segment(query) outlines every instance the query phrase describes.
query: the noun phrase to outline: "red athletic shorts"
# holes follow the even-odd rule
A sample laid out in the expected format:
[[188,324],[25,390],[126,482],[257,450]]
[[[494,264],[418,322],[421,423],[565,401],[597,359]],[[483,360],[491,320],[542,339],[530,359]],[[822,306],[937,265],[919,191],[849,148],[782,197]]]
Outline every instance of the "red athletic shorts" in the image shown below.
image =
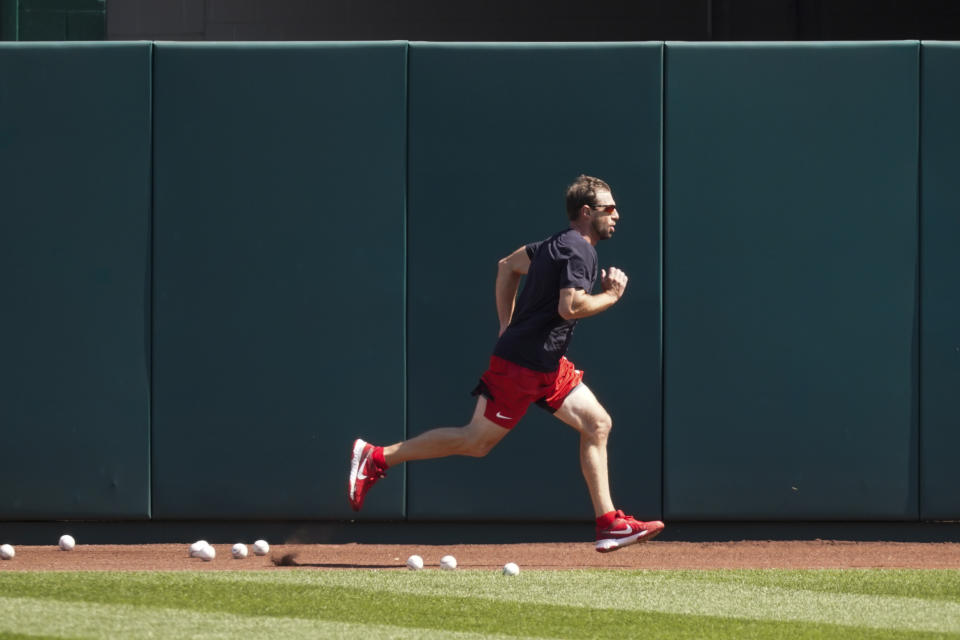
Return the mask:
[[551,412],[558,410],[567,396],[582,382],[583,372],[575,368],[572,362],[562,356],[557,372],[540,372],[520,366],[496,356],[491,356],[489,369],[482,375],[479,383],[473,391],[473,395],[484,395],[487,399],[485,417],[502,427],[509,429],[516,425],[532,403],[536,403],[543,408]]

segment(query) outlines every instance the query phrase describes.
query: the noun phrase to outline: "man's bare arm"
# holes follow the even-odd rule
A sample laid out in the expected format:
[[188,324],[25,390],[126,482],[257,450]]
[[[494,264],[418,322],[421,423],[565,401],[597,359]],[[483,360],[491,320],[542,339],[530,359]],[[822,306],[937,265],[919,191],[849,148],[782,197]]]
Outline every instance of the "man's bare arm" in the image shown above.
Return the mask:
[[521,278],[528,271],[530,263],[525,247],[521,247],[499,261],[496,282],[496,304],[500,327],[498,335],[502,335],[508,326],[513,314],[517,292]]
[[603,269],[601,279],[603,291],[595,295],[589,294],[581,289],[569,288],[561,289],[558,307],[558,314],[566,320],[573,320],[592,316],[600,313],[610,308],[623,296],[628,280],[626,273],[612,266],[609,274]]

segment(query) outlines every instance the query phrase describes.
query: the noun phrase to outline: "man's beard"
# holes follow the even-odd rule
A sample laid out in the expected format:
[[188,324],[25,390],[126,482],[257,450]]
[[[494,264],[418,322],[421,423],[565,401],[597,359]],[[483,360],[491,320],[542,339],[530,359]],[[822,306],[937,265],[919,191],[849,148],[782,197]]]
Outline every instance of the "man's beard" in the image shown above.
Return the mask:
[[603,228],[597,225],[594,225],[594,229],[600,239],[610,239],[613,234],[613,230],[609,227]]

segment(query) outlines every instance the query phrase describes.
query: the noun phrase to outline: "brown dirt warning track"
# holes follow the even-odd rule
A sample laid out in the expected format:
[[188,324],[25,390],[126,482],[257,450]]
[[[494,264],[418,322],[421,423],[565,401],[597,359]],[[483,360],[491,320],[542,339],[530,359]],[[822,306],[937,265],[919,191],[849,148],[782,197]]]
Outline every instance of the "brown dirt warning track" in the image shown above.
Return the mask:
[[676,542],[655,540],[606,554],[595,553],[592,543],[418,545],[412,544],[324,544],[274,545],[269,555],[238,560],[231,557],[231,544],[214,544],[218,556],[211,562],[189,557],[187,542],[180,544],[122,545],[78,545],[73,551],[65,552],[54,546],[17,546],[15,559],[0,562],[0,571],[76,570],[214,570],[270,570],[405,569],[406,558],[413,554],[422,555],[426,568],[437,568],[441,557],[448,554],[455,555],[461,569],[496,569],[508,562],[515,562],[525,569],[580,569],[584,568],[649,569],[787,568],[792,569],[861,568],[939,568],[960,569],[960,543],[864,542],[825,540],[797,541]]

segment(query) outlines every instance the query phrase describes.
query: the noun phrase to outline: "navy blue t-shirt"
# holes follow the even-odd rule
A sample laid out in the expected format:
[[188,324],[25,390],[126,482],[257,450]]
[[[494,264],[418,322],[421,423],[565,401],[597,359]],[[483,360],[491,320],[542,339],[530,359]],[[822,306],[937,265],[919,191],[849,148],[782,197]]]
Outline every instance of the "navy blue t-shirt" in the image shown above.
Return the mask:
[[559,291],[565,288],[582,289],[590,294],[597,278],[597,254],[593,245],[574,229],[565,229],[540,242],[527,245],[526,250],[531,261],[524,286],[518,297],[511,323],[495,345],[494,355],[529,369],[545,372],[557,371],[562,356],[567,352],[577,320],[564,320],[558,313]]

